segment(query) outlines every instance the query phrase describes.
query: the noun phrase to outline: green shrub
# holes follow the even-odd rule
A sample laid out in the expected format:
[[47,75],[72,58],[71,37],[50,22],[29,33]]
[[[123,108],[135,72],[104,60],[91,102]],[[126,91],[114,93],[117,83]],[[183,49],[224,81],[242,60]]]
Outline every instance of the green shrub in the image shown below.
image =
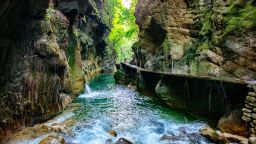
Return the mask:
[[256,8],[252,3],[253,1],[251,0],[246,3],[245,3],[243,7],[233,4],[235,5],[230,6],[230,7],[228,10],[228,14],[226,18],[226,26],[224,34],[226,35],[227,34],[236,32],[243,32],[247,30],[248,29],[252,29],[256,28]]

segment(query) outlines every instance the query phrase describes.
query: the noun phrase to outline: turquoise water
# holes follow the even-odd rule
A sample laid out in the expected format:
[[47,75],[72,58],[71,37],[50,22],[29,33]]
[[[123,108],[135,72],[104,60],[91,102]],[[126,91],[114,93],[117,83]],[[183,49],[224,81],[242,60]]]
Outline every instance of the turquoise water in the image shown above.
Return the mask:
[[[108,75],[100,75],[93,79],[89,84],[91,92],[80,95],[75,101],[75,102],[83,104],[82,108],[75,112],[76,124],[71,129],[71,133],[72,141],[69,143],[94,144],[104,144],[111,141],[115,142],[122,137],[127,139],[136,144],[167,144],[174,143],[172,144],[187,143],[191,144],[198,143],[208,143],[205,139],[199,135],[198,130],[206,125],[205,122],[199,120],[187,114],[172,110],[168,107],[162,106],[156,101],[149,97],[143,96],[137,92],[122,85],[115,84],[114,80],[112,75]],[[113,130],[117,132],[117,137],[112,136],[106,132]]]

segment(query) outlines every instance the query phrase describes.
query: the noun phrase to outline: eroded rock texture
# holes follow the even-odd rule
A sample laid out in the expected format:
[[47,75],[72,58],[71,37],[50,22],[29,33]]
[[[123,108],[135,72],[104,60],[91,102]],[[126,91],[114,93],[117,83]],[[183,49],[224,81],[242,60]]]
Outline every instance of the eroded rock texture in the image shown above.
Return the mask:
[[10,132],[18,129],[24,125],[31,125],[38,122],[43,121],[55,115],[67,105],[75,95],[80,93],[83,89],[85,80],[89,79],[92,75],[102,70],[111,70],[114,59],[112,55],[112,51],[108,46],[108,42],[106,38],[110,30],[110,21],[111,17],[108,13],[108,5],[105,1],[90,0],[2,0],[0,3],[0,95],[0,136],[6,135]]
[[216,76],[236,78],[247,80],[252,80],[256,79],[256,33],[255,29],[256,11],[255,0],[246,1],[244,0],[139,0],[136,10],[136,21],[140,29],[139,42],[134,45],[133,49],[136,54],[134,62],[143,67],[156,70],[173,72],[178,73],[184,73],[202,76]]

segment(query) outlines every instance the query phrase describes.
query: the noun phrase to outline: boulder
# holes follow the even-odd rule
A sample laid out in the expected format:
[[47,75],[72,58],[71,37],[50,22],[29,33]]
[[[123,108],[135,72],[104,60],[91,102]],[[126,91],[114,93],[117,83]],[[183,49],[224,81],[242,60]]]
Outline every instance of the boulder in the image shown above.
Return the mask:
[[210,140],[216,142],[227,143],[228,141],[225,137],[221,132],[218,132],[209,127],[205,127],[205,128],[200,129],[200,134]]
[[156,95],[163,97],[165,97],[169,95],[170,95],[169,89],[167,85],[161,80],[160,80],[157,85],[155,89]]
[[132,142],[124,138],[120,138],[119,140],[114,143],[115,144],[134,144]]
[[168,84],[165,80],[160,80],[157,85],[156,84],[155,91],[156,95],[162,99],[166,104],[173,108],[182,108],[184,107],[183,102],[184,104],[183,98],[182,98],[178,96],[177,95],[173,90],[172,92],[173,87]]
[[[249,121],[252,119],[246,116],[242,116],[242,113],[240,110],[236,110],[232,112],[221,117],[219,121],[218,120],[218,125],[217,125],[220,130],[225,133],[229,133],[237,135],[240,135],[246,137],[249,135],[249,128],[243,120],[247,121]],[[241,116],[243,119],[242,121]]]

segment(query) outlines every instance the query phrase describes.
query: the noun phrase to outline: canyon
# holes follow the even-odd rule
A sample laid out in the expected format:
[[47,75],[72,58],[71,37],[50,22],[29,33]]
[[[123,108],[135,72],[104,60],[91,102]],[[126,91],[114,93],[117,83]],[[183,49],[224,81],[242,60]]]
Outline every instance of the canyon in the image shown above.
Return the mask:
[[[130,61],[127,60],[117,65],[118,55],[109,36],[113,27],[113,1],[101,0],[2,0],[0,4],[0,134],[0,140],[26,127],[32,127],[36,124],[45,122],[62,113],[85,91],[85,84],[89,83],[95,76],[101,73],[113,73],[117,83],[125,83],[129,87],[147,95],[152,95],[171,109],[178,109],[193,114],[209,118],[218,123],[216,127],[224,132],[250,137],[249,142],[253,141],[256,136],[255,112],[256,74],[256,0],[250,0],[138,0],[134,13],[139,31],[137,40],[131,48],[134,54]],[[97,112],[94,108],[94,103],[89,103],[91,109]],[[118,92],[123,91],[117,85]],[[129,100],[126,94],[123,99]],[[97,95],[96,100],[102,98]],[[113,92],[118,97],[119,93]],[[125,89],[125,93],[131,92]],[[110,96],[110,100],[116,98]]]

